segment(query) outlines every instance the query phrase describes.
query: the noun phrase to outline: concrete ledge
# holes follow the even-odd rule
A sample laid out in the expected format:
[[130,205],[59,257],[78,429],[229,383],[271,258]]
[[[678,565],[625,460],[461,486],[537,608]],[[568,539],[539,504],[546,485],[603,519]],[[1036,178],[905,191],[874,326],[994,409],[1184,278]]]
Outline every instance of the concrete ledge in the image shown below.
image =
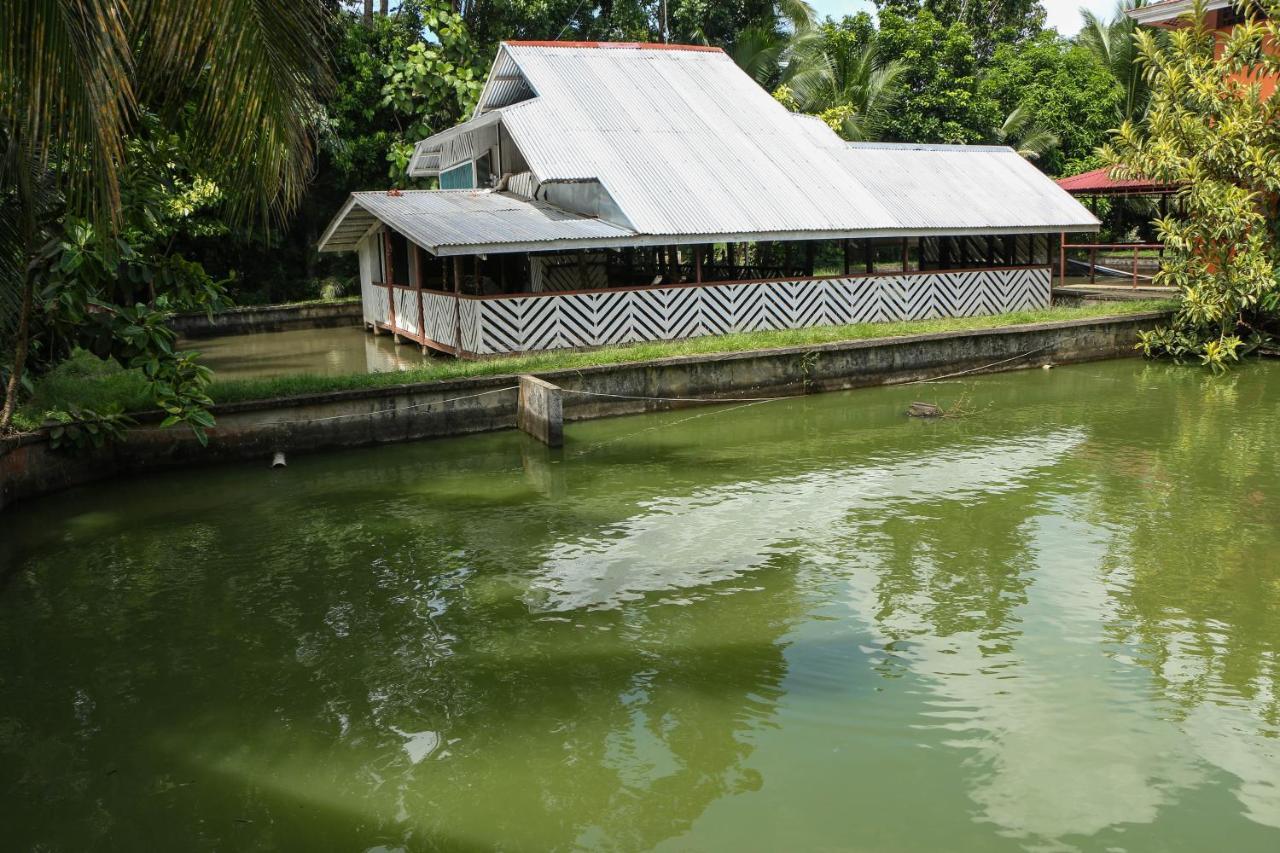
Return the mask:
[[241,334],[361,325],[362,319],[362,305],[358,300],[300,305],[251,306],[231,309],[214,314],[212,320],[205,314],[178,314],[171,319],[170,325],[181,337],[196,338],[228,334]]
[[[1059,364],[1136,355],[1137,332],[1168,318],[1164,312],[1153,313],[733,353],[675,357],[636,363],[546,372],[539,376],[562,389],[617,396],[563,395],[564,420],[574,421],[680,407],[695,404],[643,398],[697,397],[730,400],[742,397],[795,395],[935,378],[963,371],[998,372],[1053,362]],[[237,460],[260,459],[265,466],[274,451],[301,452],[415,440],[516,427],[519,377],[505,375],[332,392],[214,407],[219,422],[204,449],[186,431],[157,429],[160,413],[144,414],[125,442],[77,457],[50,450],[46,436],[40,433],[9,438],[0,448],[0,509],[8,503],[116,475]]]

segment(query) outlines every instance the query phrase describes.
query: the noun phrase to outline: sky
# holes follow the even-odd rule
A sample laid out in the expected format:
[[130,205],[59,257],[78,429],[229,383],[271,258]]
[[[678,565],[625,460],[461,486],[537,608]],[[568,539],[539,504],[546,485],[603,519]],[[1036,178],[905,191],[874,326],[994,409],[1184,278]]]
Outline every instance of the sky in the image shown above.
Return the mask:
[[[1116,6],[1115,0],[1040,0],[1047,13],[1047,26],[1056,28],[1062,35],[1074,35],[1079,31],[1081,24],[1079,9],[1083,7],[1088,8],[1104,19],[1110,18]],[[809,0],[821,16],[829,15],[836,18],[861,11],[874,11],[874,3],[870,0]]]

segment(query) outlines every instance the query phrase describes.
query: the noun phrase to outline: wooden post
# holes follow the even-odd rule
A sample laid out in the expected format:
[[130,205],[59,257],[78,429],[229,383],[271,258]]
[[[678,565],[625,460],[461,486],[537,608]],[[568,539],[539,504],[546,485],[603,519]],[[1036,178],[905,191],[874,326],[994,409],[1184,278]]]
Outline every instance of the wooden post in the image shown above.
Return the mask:
[[1060,233],[1059,281],[1059,286],[1065,286],[1066,270],[1067,266],[1066,247],[1067,245],[1065,231]]
[[424,309],[422,289],[421,256],[422,250],[414,244],[410,252],[411,260],[411,278],[415,289],[417,304],[417,325],[422,351],[425,355],[427,349],[426,344],[421,342],[426,341],[426,336],[424,320]]
[[902,272],[905,273],[909,271],[909,238],[904,237],[902,240]]
[[848,276],[850,272],[850,242],[848,238],[846,238],[841,241],[842,246],[843,266],[843,274]]
[[694,255],[695,275],[695,282],[701,285],[703,276],[703,264],[702,262],[703,248],[697,245],[693,250]]
[[454,355],[460,358],[462,352],[461,341],[460,297],[461,293],[462,277],[461,256],[454,256],[451,262],[453,274],[455,303],[455,318]]
[[1137,246],[1133,247],[1132,268],[1132,289],[1136,290],[1138,285],[1138,256],[1139,250]]
[[1090,248],[1090,284],[1096,283],[1096,266],[1097,250],[1096,246]]
[[388,319],[394,343],[399,344],[400,340],[397,329],[395,303],[393,259],[389,229],[383,232],[384,266],[384,276],[386,280],[388,299]]
[[812,277],[814,272],[816,253],[816,245],[814,241],[810,240],[805,242],[805,269],[804,274],[808,277]]
[[870,274],[875,273],[875,264],[873,246],[872,240],[868,239],[863,241],[863,257],[865,273]]

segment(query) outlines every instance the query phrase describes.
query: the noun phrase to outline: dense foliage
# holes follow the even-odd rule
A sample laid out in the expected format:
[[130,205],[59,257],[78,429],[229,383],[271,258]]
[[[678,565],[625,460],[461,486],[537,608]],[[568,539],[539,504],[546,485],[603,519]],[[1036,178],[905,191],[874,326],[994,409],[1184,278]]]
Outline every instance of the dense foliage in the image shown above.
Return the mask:
[[[187,423],[201,440],[211,422],[205,389],[211,375],[190,354],[177,351],[166,319],[173,310],[209,309],[221,303],[224,288],[174,247],[180,236],[218,237],[235,224],[282,222],[303,197],[314,165],[313,124],[330,84],[329,44],[335,6],[322,0],[188,0],[36,0],[0,5],[0,332],[0,376],[4,388],[0,433],[7,429],[30,375],[83,346],[127,364],[143,374],[154,402],[168,413],[168,423]],[[87,413],[109,428],[115,413]],[[219,218],[207,221],[200,213],[216,204]],[[67,420],[67,413],[52,412],[53,420]]]
[[1265,48],[1280,42],[1280,2],[1268,4],[1272,19],[1238,24],[1218,51],[1214,32],[1203,23],[1203,0],[1196,0],[1196,24],[1174,31],[1165,43],[1142,31],[1138,36],[1139,54],[1152,95],[1144,125],[1126,120],[1103,153],[1116,177],[1140,177],[1180,186],[1177,197],[1186,214],[1163,218],[1156,223],[1167,253],[1156,283],[1178,287],[1183,297],[1174,324],[1143,336],[1147,353],[1196,358],[1217,370],[1238,358],[1242,351],[1265,342],[1280,309],[1280,285],[1277,281],[1277,199],[1280,189],[1280,99],[1265,97],[1258,78],[1280,76],[1280,58]]

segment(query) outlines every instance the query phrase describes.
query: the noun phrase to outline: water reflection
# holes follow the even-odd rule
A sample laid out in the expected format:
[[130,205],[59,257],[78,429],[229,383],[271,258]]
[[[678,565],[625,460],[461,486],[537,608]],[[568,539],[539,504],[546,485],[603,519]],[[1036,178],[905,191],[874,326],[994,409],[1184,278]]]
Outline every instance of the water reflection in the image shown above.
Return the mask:
[[389,334],[371,335],[358,326],[219,336],[182,341],[182,347],[201,352],[201,362],[214,370],[221,379],[232,379],[303,374],[340,375],[399,371],[422,364],[432,356],[423,354],[417,344],[396,345]]
[[1198,375],[1122,363],[990,378],[931,394],[968,394],[982,415],[927,425],[901,416],[913,388],[825,396],[689,420],[686,413],[576,425],[563,456],[505,434],[293,460],[284,477],[256,466],[173,475],[84,491],[6,514],[18,567],[0,591],[0,814],[13,847],[409,848],[800,849],[1274,849],[1277,839],[1276,669],[1280,472],[1267,429],[1278,414],[1271,369],[1243,373],[1229,386],[1202,382]]

